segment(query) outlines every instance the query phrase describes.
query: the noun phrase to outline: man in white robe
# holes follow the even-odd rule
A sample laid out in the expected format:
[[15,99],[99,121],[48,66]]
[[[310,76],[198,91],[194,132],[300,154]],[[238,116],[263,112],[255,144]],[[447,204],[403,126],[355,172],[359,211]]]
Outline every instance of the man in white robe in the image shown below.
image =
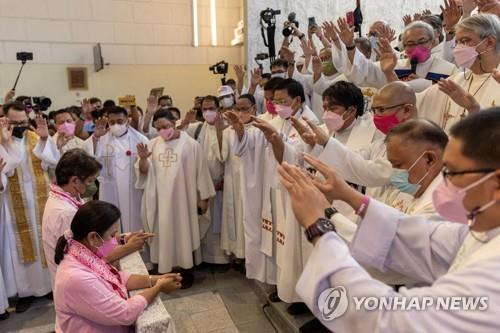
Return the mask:
[[[500,292],[497,281],[500,267],[500,255],[498,249],[500,245],[500,204],[498,199],[500,156],[495,142],[499,141],[500,110],[496,108],[470,116],[452,128],[450,141],[443,156],[446,167],[445,179],[434,192],[433,201],[439,214],[450,222],[429,221],[424,217],[409,217],[372,199],[367,198],[348,187],[333,170],[312,161],[327,180],[311,182],[297,168],[285,165],[280,171],[283,182],[292,196],[294,211],[302,225],[306,228],[315,247],[297,287],[298,291],[318,319],[331,330],[336,332],[365,331],[401,332],[411,327],[411,331],[467,332],[478,330],[482,332],[497,332],[500,328]],[[350,250],[328,224],[324,224],[326,231],[315,232],[320,225],[325,201],[339,199],[348,202],[363,218]],[[391,269],[431,285],[427,287],[409,289],[401,288],[398,293],[386,285],[371,278],[358,262],[383,271]],[[383,297],[398,298],[400,303],[393,311],[380,306],[370,310],[362,304],[357,310],[352,297]],[[337,310],[326,303],[334,300],[335,295],[340,296],[341,309],[333,316],[327,316]],[[333,295],[321,294],[329,288],[339,288]],[[429,298],[425,310],[421,310],[423,298]],[[454,303],[453,297],[462,299],[457,305],[445,305]],[[475,310],[463,302],[477,304]],[[440,301],[437,297],[449,298]],[[409,307],[404,312],[403,304]]]
[[[417,95],[417,107],[420,117],[425,117],[437,123],[447,132],[452,125],[479,109],[500,105],[500,89],[492,74],[495,69],[499,70],[500,60],[500,23],[497,17],[490,15],[476,15],[463,20],[457,25],[456,36],[457,45],[456,50],[465,46],[471,47],[480,55],[466,61],[456,59],[459,67],[469,67],[448,78],[471,98],[460,98],[461,94],[455,95],[456,88],[440,90],[440,86],[435,85]],[[478,107],[474,109],[470,108],[470,99],[477,101]]]
[[[9,307],[8,297],[13,295],[8,295],[5,285],[5,281],[2,272],[1,265],[0,267],[0,321],[7,319],[9,317],[9,313],[7,310]],[[3,158],[8,158],[7,154],[2,154],[0,151],[0,218],[3,222],[3,206],[4,194],[7,184],[7,178],[3,171],[5,170],[6,164]],[[2,227],[4,226],[0,225],[0,235],[3,235]],[[4,150],[3,149],[0,145],[0,149]],[[1,135],[0,140],[1,142]]]
[[[455,73],[456,69],[455,65],[434,56],[430,52],[434,38],[434,32],[431,26],[425,22],[417,21],[406,27],[403,33],[403,42],[409,59],[397,59],[397,56],[392,49],[387,53],[382,49],[378,51],[390,54],[381,56],[380,62],[374,63],[369,60],[354,47],[347,45],[348,54],[352,62],[347,65],[344,73],[348,79],[359,86],[380,88],[389,82],[397,80],[409,81],[416,92],[422,91],[429,87],[443,78],[447,78]],[[415,73],[412,72],[412,60],[414,64]]]
[[[62,154],[69,150],[76,148],[82,148],[85,142],[76,136],[75,133],[76,124],[72,114],[68,109],[63,109],[54,112],[54,121],[58,132],[51,137],[50,136],[45,140],[40,140],[35,148],[36,153],[43,161],[48,171],[51,182],[55,182],[55,168]],[[37,126],[46,126],[46,124],[42,122]]]
[[297,151],[303,149],[302,141],[299,134],[292,125],[292,118],[303,122],[304,117],[317,124],[318,120],[312,111],[304,103],[304,92],[301,84],[292,79],[287,79],[279,84],[274,93],[273,101],[280,117],[274,119],[268,123],[257,119],[255,125],[263,132],[255,132],[252,138],[246,130],[237,143],[237,155],[242,156],[255,156],[261,154],[257,149],[265,150],[263,159],[255,158],[251,161],[253,171],[262,170],[263,174],[249,177],[260,177],[259,181],[263,181],[262,204],[262,238],[261,249],[267,256],[276,258],[276,263],[278,267],[277,277],[278,295],[281,300],[289,303],[300,302],[300,299],[293,290],[293,286],[302,269],[302,243],[300,230],[296,223],[291,224],[287,222],[291,213],[285,193],[282,193],[276,173],[276,166],[284,160],[285,143],[297,148]]
[[210,264],[227,264],[230,260],[221,247],[221,231],[222,221],[224,165],[218,158],[220,153],[219,139],[225,126],[223,121],[218,98],[214,96],[207,96],[203,98],[201,105],[205,122],[191,124],[187,127],[186,132],[199,143],[205,156],[216,193],[215,197],[210,198],[209,211],[200,218],[210,224],[209,228],[202,237],[202,247],[201,252],[203,261]]
[[216,195],[205,156],[200,145],[185,133],[175,130],[175,118],[168,110],[160,110],[154,115],[153,124],[160,135],[146,145],[141,143],[137,146],[139,159],[135,165],[137,178],[136,186],[143,191],[141,215],[145,230],[156,234],[151,243],[151,261],[158,265],[158,272],[171,272],[174,267],[189,269],[194,267],[193,252],[200,249],[200,236],[199,213],[204,214],[208,208],[208,200]]
[[[8,295],[18,294],[20,299],[16,307],[16,312],[24,312],[30,307],[34,297],[41,297],[51,292],[50,277],[43,249],[41,237],[41,225],[43,210],[48,193],[49,179],[47,174],[43,169],[40,161],[35,155],[33,151],[39,139],[39,135],[28,129],[28,119],[23,103],[14,102],[3,106],[9,126],[2,126],[2,145],[9,155],[15,156],[15,161],[20,161],[18,165],[13,168],[9,167],[6,173],[8,182],[2,202],[3,207],[2,226],[2,247],[1,265]],[[48,132],[39,132],[40,136],[48,137]]]
[[135,188],[136,176],[134,169],[134,164],[137,157],[137,144],[141,143],[145,144],[149,141],[146,137],[130,126],[127,112],[124,108],[118,107],[108,108],[106,117],[109,130],[105,128],[106,124],[101,119],[96,124],[94,135],[85,141],[85,150],[95,157],[103,166],[98,178],[99,182],[99,199],[113,204],[119,208],[121,212],[121,232],[126,233],[136,231],[142,229],[142,225],[140,217],[142,190]]

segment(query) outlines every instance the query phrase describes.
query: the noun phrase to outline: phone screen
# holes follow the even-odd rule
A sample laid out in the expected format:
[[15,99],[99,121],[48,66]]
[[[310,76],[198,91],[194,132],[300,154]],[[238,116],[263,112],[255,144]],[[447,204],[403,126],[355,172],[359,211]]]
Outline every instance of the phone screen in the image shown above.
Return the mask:
[[355,22],[354,21],[354,13],[351,11],[346,14],[346,18],[347,22],[351,28],[352,27],[353,27]]

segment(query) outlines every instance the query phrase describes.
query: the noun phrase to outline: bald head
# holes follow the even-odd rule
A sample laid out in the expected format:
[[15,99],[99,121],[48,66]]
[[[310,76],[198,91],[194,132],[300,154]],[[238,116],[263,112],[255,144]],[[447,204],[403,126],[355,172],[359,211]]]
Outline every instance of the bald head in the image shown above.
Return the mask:
[[377,20],[379,21],[376,21],[370,26],[369,33],[370,36],[374,36],[378,37],[378,30],[383,27],[385,26],[389,27],[389,24],[385,21],[381,20]]
[[373,98],[383,99],[384,103],[387,103],[387,105],[405,104],[409,104],[416,105],[416,95],[413,89],[407,84],[403,82],[399,81],[395,81],[388,84],[381,88],[378,92]]

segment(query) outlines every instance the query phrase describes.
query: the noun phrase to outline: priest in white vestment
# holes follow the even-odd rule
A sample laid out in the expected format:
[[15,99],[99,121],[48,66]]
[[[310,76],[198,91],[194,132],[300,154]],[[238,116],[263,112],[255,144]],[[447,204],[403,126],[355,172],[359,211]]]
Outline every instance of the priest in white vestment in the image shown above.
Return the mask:
[[[7,171],[8,183],[2,201],[2,234],[0,238],[2,240],[1,265],[8,295],[18,294],[21,299],[18,305],[18,311],[26,311],[31,304],[33,296],[38,297],[43,296],[51,292],[51,285],[41,239],[41,227],[43,208],[47,199],[50,181],[47,174],[42,167],[42,163],[33,152],[40,136],[28,129],[28,118],[23,104],[14,102],[3,106],[9,126],[6,128],[2,126],[2,145],[9,155],[15,156],[15,160],[20,161],[18,165]],[[47,137],[49,132],[38,132],[43,136]]]
[[455,65],[432,55],[430,52],[434,36],[433,29],[428,23],[417,21],[406,27],[403,33],[403,42],[409,59],[397,59],[395,52],[392,57],[398,63],[393,63],[394,71],[389,70],[395,74],[391,77],[386,74],[387,70],[384,65],[386,61],[373,63],[369,60],[360,52],[354,48],[349,52],[355,52],[352,62],[345,67],[344,73],[348,79],[359,86],[380,88],[389,82],[395,80],[409,81],[416,92],[422,91],[429,87],[443,78],[447,78],[455,73],[457,69]]
[[[480,109],[500,105],[500,88],[492,74],[495,69],[499,70],[500,60],[500,25],[498,17],[491,15],[481,15],[468,17],[457,25],[456,36],[457,45],[454,50],[455,59],[461,70],[449,78],[479,104]],[[456,98],[453,94],[448,95],[439,89],[440,87],[436,85],[417,95],[417,107],[420,117],[424,117],[434,121],[447,131],[456,123],[476,110],[468,110],[468,103]]]
[[107,120],[109,127],[108,131],[104,128],[105,124],[97,123],[94,135],[85,141],[85,150],[95,157],[103,166],[98,178],[100,186],[99,189],[99,199],[113,204],[119,208],[121,212],[121,232],[125,233],[136,231],[142,229],[141,217],[140,211],[141,207],[142,189],[135,188],[136,179],[136,175],[134,171],[134,164],[137,157],[137,145],[141,143],[145,144],[149,141],[146,137],[130,126],[126,109],[119,107],[107,108]]
[[214,96],[206,96],[202,101],[201,105],[205,122],[201,124],[198,123],[190,124],[186,130],[186,133],[196,140],[200,145],[205,156],[216,193],[215,197],[210,198],[209,211],[200,218],[203,224],[209,224],[208,230],[203,230],[201,254],[204,262],[211,264],[227,264],[229,259],[222,249],[221,244],[222,211],[223,207],[224,165],[219,159],[220,149],[218,137],[222,136],[222,132],[225,126],[223,121],[218,98]]
[[55,168],[61,156],[67,151],[76,148],[84,148],[84,141],[75,136],[75,131],[76,125],[73,114],[68,109],[63,109],[61,110],[55,111],[53,115],[57,132],[52,137],[50,136],[45,140],[40,140],[35,148],[35,152],[42,160],[47,169],[51,182],[55,182]]
[[[9,307],[8,297],[15,295],[8,295],[5,285],[5,281],[2,272],[1,265],[0,267],[0,321],[8,318],[9,314],[7,310]],[[7,163],[3,160],[8,157],[7,154],[2,154],[0,151],[0,219],[2,222],[4,217],[3,212],[3,206],[4,194],[7,184],[7,177],[3,172]],[[0,237],[4,234],[2,225],[0,225]],[[1,147],[0,145],[0,149],[4,149]],[[3,248],[1,248],[3,252]]]
[[200,234],[199,213],[204,214],[208,208],[208,200],[215,196],[215,192],[206,159],[200,144],[186,134],[175,129],[175,118],[168,110],[160,110],[154,115],[153,124],[160,135],[146,144],[138,144],[138,152],[139,158],[135,165],[137,178],[136,186],[143,191],[141,215],[145,230],[156,234],[151,243],[151,261],[158,265],[158,272],[171,272],[174,267],[189,269],[194,266],[193,252],[200,249]]
[[[444,155],[445,172],[443,182],[438,185],[433,194],[434,207],[445,222],[430,221],[423,217],[409,217],[397,210],[360,194],[349,187],[333,170],[312,160],[307,160],[321,172],[325,180],[311,180],[296,167],[285,165],[280,169],[281,180],[291,194],[295,214],[305,228],[309,239],[315,247],[297,286],[297,292],[302,296],[313,313],[329,329],[336,332],[365,331],[402,332],[411,327],[411,331],[468,332],[472,331],[497,332],[500,328],[500,290],[497,282],[500,265],[500,204],[498,199],[500,155],[495,143],[499,141],[500,109],[496,108],[472,115],[451,129],[451,138]],[[346,201],[363,218],[349,250],[330,224],[322,218],[324,205],[335,199]],[[431,285],[427,287],[409,289],[403,288],[396,292],[388,286],[371,278],[359,263],[384,271],[390,269]],[[392,310],[384,306],[374,308],[362,301],[361,297],[375,297],[378,302],[389,296]],[[334,302],[340,307],[331,307]]]

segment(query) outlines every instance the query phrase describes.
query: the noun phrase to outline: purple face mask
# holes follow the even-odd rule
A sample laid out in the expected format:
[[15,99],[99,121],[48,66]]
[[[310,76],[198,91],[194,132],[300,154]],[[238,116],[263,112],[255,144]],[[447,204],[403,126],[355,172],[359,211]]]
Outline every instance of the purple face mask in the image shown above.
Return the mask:
[[409,49],[406,52],[409,59],[416,59],[417,63],[422,63],[426,61],[429,58],[430,54],[430,50],[422,46],[417,46]]

